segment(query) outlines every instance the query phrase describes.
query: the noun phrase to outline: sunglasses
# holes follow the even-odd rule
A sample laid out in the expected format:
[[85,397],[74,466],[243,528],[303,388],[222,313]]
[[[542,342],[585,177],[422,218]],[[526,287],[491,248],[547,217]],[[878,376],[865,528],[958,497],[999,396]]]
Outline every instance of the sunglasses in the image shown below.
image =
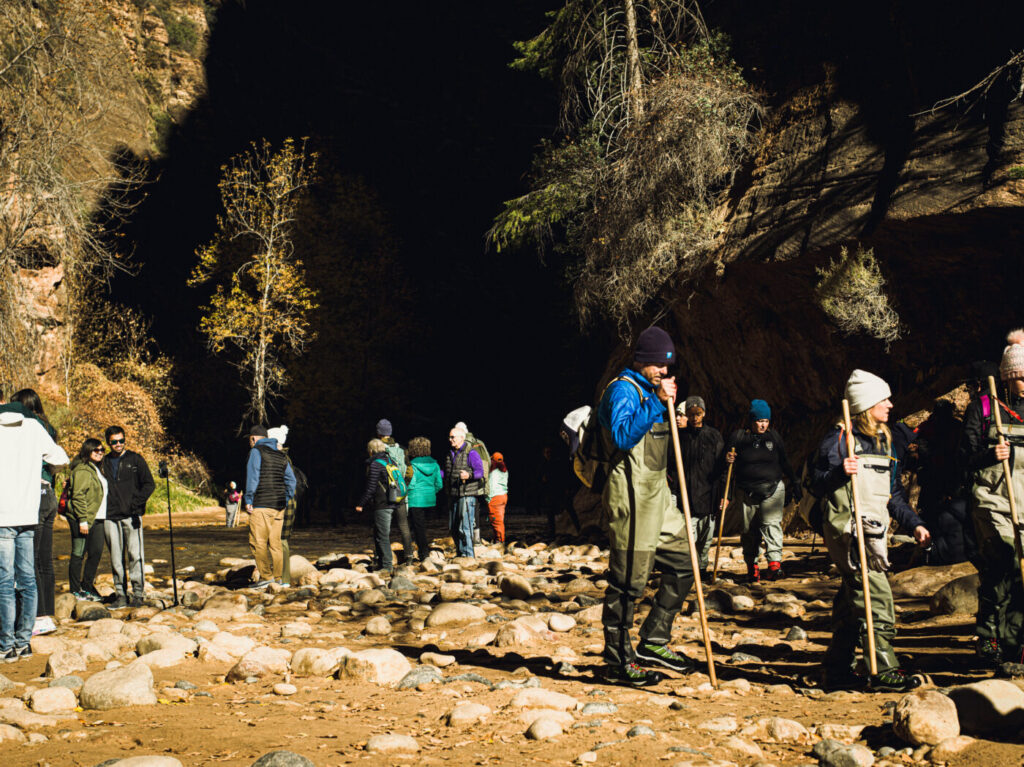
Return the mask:
[[125,438],[120,438],[122,439],[113,439],[108,441],[108,444],[113,445],[121,444],[125,444],[126,440]]
[[92,451],[93,454],[98,453],[102,454],[105,452],[103,448],[97,448]]

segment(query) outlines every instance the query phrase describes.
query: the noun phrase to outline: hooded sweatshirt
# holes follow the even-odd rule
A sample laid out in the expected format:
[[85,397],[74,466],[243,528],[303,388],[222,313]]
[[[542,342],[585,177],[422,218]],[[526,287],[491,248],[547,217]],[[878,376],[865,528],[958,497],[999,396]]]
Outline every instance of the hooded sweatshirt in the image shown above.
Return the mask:
[[443,488],[442,472],[436,460],[429,456],[422,456],[412,459],[410,464],[413,474],[409,486],[407,502],[410,507],[419,508],[427,508],[436,506],[437,502],[436,495]]
[[62,466],[68,464],[68,457],[64,450],[56,444],[39,422],[16,412],[0,412],[0,489],[0,527],[8,527],[37,524],[39,517],[40,491],[40,471],[41,461],[54,466]]

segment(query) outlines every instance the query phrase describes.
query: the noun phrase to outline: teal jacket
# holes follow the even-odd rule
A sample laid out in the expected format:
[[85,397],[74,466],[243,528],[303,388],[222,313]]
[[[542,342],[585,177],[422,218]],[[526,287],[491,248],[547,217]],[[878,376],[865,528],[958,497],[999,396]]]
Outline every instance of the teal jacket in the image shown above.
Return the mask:
[[436,506],[437,493],[442,489],[442,474],[439,464],[431,456],[416,457],[411,461],[412,477],[409,485],[407,501],[409,507],[426,508]]

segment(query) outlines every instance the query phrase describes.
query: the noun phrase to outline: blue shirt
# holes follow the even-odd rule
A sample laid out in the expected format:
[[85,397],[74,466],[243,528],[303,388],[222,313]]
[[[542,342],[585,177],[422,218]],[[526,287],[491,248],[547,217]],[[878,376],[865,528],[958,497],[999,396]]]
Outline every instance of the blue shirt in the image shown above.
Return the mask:
[[[628,451],[638,444],[656,423],[663,422],[667,411],[666,405],[656,396],[654,386],[640,373],[627,368],[620,373],[618,377],[632,379],[637,385],[627,381],[614,381],[606,390],[598,407],[598,419],[601,426],[609,431],[615,444],[619,450]],[[638,387],[643,393],[643,400]]]

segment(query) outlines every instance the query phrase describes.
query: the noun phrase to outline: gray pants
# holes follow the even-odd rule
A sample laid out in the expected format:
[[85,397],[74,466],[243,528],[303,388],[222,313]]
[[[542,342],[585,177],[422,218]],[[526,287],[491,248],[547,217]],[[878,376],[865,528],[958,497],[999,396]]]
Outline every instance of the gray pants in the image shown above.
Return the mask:
[[715,539],[717,527],[717,519],[715,515],[691,516],[691,528],[699,560],[699,570],[708,570],[710,549]]
[[784,483],[780,480],[774,492],[759,503],[755,503],[741,488],[737,488],[736,499],[742,511],[742,525],[741,544],[745,561],[749,564],[756,563],[759,556],[762,539],[766,550],[766,557],[769,562],[779,562],[782,558],[783,537],[782,526],[784,510],[785,490]]
[[130,579],[132,590],[132,596],[141,599],[144,595],[145,584],[143,571],[144,557],[143,534],[141,525],[137,528],[133,527],[133,518],[115,521],[104,520],[104,532],[110,556],[113,573],[114,588],[118,596],[127,597],[128,581]]
[[226,518],[226,526],[230,528],[234,527],[240,503],[234,503],[228,502],[225,504]]

